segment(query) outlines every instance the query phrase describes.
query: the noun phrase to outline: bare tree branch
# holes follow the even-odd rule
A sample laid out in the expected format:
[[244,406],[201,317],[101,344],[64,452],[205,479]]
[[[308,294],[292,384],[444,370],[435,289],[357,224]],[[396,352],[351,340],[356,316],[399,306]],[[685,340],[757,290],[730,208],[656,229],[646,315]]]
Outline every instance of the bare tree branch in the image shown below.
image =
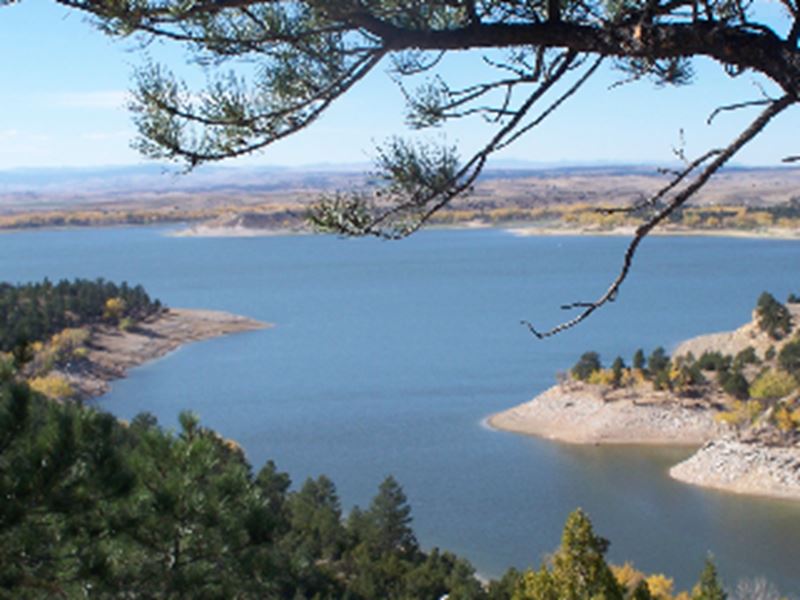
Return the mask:
[[[624,255],[622,266],[619,273],[605,292],[596,301],[586,302],[577,302],[566,306],[566,308],[583,308],[582,312],[575,317],[548,330],[540,331],[527,320],[520,321],[533,335],[540,339],[549,337],[575,326],[586,319],[596,310],[606,304],[615,300],[622,284],[627,277],[632,266],[634,257],[640,244],[650,232],[654,228],[678,208],[684,204],[733,156],[759,133],[771,120],[785,109],[798,101],[794,96],[786,95],[773,102],[730,144],[685,188],[678,193],[658,212],[638,228]],[[674,187],[674,182],[670,182],[670,186]]]
[[761,100],[746,101],[723,106],[718,107],[711,113],[707,119],[707,124],[711,125],[714,119],[723,112],[739,110],[740,109],[755,106],[761,106],[768,105],[775,100],[770,98],[766,98]]

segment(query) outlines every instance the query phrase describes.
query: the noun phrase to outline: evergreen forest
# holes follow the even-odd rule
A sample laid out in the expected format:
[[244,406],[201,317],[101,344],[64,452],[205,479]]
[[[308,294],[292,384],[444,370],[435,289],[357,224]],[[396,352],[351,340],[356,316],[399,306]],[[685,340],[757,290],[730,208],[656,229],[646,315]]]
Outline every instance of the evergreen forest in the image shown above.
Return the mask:
[[41,282],[16,285],[0,282],[0,351],[7,352],[24,343],[43,341],[65,329],[104,322],[118,324],[124,319],[135,322],[160,312],[163,308],[159,300],[152,300],[141,285],[131,286],[124,282],[118,285],[103,279],[92,280],[78,279],[72,281],[64,280],[54,283],[46,279]]

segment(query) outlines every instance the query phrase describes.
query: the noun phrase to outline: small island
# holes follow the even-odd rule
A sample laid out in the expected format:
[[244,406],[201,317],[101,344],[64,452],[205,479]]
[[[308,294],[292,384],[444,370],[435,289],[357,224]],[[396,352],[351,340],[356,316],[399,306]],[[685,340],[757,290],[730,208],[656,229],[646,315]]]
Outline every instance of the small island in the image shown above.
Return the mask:
[[229,334],[266,328],[266,323],[220,311],[168,308],[159,301],[151,299],[141,286],[119,285],[100,279],[94,281],[79,279],[55,283],[48,281],[20,285],[0,284],[0,362],[14,367],[33,389],[55,401],[84,400],[102,395],[110,389],[110,382],[126,376],[128,370],[161,357],[187,343]]
[[493,428],[577,444],[642,444],[699,446],[699,451],[670,470],[671,477],[688,483],[732,492],[800,500],[800,327],[800,298],[792,294],[785,305],[766,292],[760,296],[751,321],[733,332],[705,335],[681,343],[670,358],[663,348],[657,348],[647,356],[642,349],[636,351],[629,366],[618,356],[609,368],[604,368],[597,352],[585,352],[568,374],[560,375],[557,385],[528,402],[492,416],[487,421]]

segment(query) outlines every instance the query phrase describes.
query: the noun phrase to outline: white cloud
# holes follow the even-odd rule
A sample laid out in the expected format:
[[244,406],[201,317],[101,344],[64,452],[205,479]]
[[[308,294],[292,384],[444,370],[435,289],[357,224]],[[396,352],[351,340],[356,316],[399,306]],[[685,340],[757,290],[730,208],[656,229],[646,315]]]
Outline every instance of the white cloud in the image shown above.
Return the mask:
[[79,92],[63,92],[55,94],[49,97],[50,102],[57,107],[66,108],[89,109],[101,109],[105,110],[114,109],[120,109],[125,107],[129,98],[129,94],[127,90],[105,90],[103,91]]

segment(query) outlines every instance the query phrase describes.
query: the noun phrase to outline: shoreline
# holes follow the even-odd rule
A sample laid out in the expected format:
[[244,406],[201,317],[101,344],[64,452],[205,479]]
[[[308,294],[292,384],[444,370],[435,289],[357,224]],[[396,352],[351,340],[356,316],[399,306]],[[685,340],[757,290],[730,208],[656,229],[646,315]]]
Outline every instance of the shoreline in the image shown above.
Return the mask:
[[486,418],[485,423],[493,429],[578,445],[652,445],[690,447],[699,447],[725,431],[710,412],[680,404],[664,393],[653,392],[645,396],[633,391],[605,399],[599,386],[570,383],[553,386],[531,400]]
[[[563,227],[539,226],[531,222],[522,222],[517,224],[487,223],[472,220],[459,223],[429,224],[425,229],[434,230],[464,230],[468,231],[492,229],[504,232],[516,237],[546,237],[569,236],[592,237],[633,237],[636,228],[631,226],[608,229],[590,229],[567,226]],[[210,226],[201,223],[172,231],[167,235],[180,238],[215,238],[265,237],[295,235],[313,235],[313,231],[284,228],[251,228],[239,226]],[[711,237],[800,241],[800,231],[794,229],[771,228],[762,230],[718,229],[655,229],[647,235],[661,237]]]
[[[768,228],[760,230],[730,229],[663,229],[655,228],[647,236],[666,237],[715,237],[753,239],[788,240],[800,240],[800,231],[795,229],[779,228]],[[590,229],[575,227],[539,227],[535,225],[521,225],[513,227],[501,227],[508,233],[517,237],[587,236],[606,237],[632,237],[635,233],[636,227],[631,226],[608,229]]]
[[124,332],[112,327],[102,326],[92,328],[88,344],[88,352],[85,360],[78,364],[54,372],[64,376],[80,399],[92,399],[103,395],[111,389],[111,382],[126,377],[129,370],[161,358],[187,344],[231,334],[270,328],[271,324],[225,312],[199,309],[170,308],[166,312],[138,324],[129,331]]
[[669,474],[673,479],[688,484],[741,495],[765,497],[788,500],[800,500],[800,447],[776,447],[744,442],[729,438],[722,438],[706,443],[692,456],[670,468]]
[[691,456],[668,469],[669,477],[682,483],[727,493],[800,502],[800,447],[769,446],[762,443],[736,440],[731,431],[714,419],[713,410],[687,407],[661,401],[650,403],[623,399],[603,400],[597,385],[554,386],[527,402],[484,418],[480,423],[494,430],[537,437],[553,442],[577,445],[596,445],[687,447],[698,448]]
[[[270,228],[258,228],[238,226],[214,226],[202,221],[189,224],[184,218],[173,221],[168,220],[151,223],[117,223],[82,225],[64,225],[6,228],[0,228],[0,234],[6,233],[60,231],[75,230],[89,228],[126,228],[159,227],[171,230],[165,234],[170,237],[183,238],[216,238],[263,237],[305,235],[312,235],[313,231],[288,227]],[[547,237],[564,236],[597,237],[633,237],[636,227],[632,226],[617,227],[610,229],[596,229],[568,226],[538,225],[534,222],[520,222],[494,223],[471,220],[457,223],[430,223],[425,229],[434,230],[479,230],[492,229],[505,232],[516,237]],[[647,236],[666,237],[711,237],[800,241],[800,230],[788,228],[771,227],[757,230],[739,229],[691,229],[657,228],[650,232]]]

